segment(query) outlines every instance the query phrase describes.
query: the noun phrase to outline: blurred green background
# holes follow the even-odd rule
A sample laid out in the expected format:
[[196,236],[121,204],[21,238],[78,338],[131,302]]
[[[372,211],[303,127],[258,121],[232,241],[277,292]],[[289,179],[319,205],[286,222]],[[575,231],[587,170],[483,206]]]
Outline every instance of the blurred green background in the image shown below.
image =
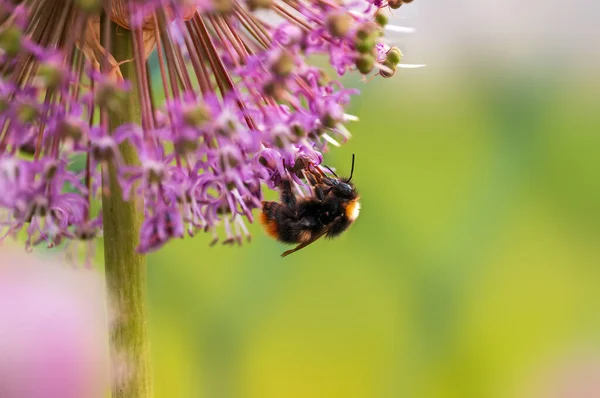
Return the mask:
[[150,330],[155,397],[265,398],[322,397],[374,398],[525,397],[588,397],[570,392],[569,388],[596,388],[590,397],[600,396],[600,210],[600,84],[597,54],[586,32],[589,2],[575,1],[568,13],[556,16],[567,27],[557,28],[552,17],[541,12],[553,6],[535,0],[524,9],[515,1],[496,3],[461,0],[450,4],[415,2],[406,18],[394,22],[418,27],[412,36],[391,36],[402,45],[408,62],[429,64],[425,69],[399,71],[393,79],[377,79],[366,85],[351,75],[343,82],[363,89],[349,110],[362,120],[349,126],[354,135],[350,142],[326,155],[326,162],[347,175],[352,152],[356,154],[355,182],[362,195],[362,213],[355,225],[339,239],[319,242],[287,258],[278,257],[285,247],[269,239],[256,224],[252,226],[253,242],[243,247],[208,247],[209,236],[175,242],[149,258]]

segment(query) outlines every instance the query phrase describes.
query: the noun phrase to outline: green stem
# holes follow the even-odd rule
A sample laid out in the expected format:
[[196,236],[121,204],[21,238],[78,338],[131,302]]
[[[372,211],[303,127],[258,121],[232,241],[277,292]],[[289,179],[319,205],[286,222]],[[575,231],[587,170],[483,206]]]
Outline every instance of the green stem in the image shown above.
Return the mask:
[[[112,398],[146,398],[151,396],[149,354],[146,327],[146,257],[136,252],[143,215],[143,202],[135,196],[128,202],[123,201],[120,188],[117,182],[115,166],[111,165],[108,169],[109,181],[107,185],[109,192],[105,193],[102,200],[103,210],[105,267],[107,289],[117,312],[117,323],[112,332],[112,344],[115,349],[126,356],[128,375],[123,384],[115,385],[112,392]],[[132,122],[141,123],[141,105],[136,91],[134,62],[121,64],[121,71],[125,79],[131,80],[134,92],[130,94],[120,113],[109,114],[109,126],[112,132],[119,125]],[[134,58],[132,33],[112,24],[111,53],[118,62]],[[120,146],[121,156],[126,164],[138,164],[139,160],[134,147],[127,142]]]

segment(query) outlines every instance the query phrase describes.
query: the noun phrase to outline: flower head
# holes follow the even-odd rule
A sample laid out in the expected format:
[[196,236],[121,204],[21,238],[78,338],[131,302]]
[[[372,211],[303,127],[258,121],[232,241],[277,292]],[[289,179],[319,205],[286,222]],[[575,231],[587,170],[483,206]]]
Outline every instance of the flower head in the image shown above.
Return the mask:
[[[249,235],[244,220],[253,222],[252,210],[260,206],[263,185],[275,189],[283,177],[292,178],[298,191],[308,189],[300,170],[320,165],[323,151],[350,138],[345,124],[351,119],[343,110],[356,90],[347,89],[308,61],[311,55],[325,56],[340,76],[350,71],[391,77],[401,60],[401,51],[383,43],[382,33],[390,10],[405,2],[357,0],[346,3],[328,0],[40,0],[25,2],[0,0],[0,180],[3,236],[25,229],[31,245],[41,243],[54,245],[64,240],[90,240],[100,234],[102,213],[92,212],[91,202],[109,191],[106,166],[114,165],[121,194],[127,200],[134,195],[144,199],[145,219],[140,238],[139,251],[153,251],[173,238],[208,230],[218,237],[217,225],[224,225],[226,243],[240,242]],[[125,29],[132,31],[133,60],[136,78],[125,80],[109,46],[111,36]],[[141,108],[140,123],[115,126],[110,121],[134,95]],[[139,164],[124,162],[119,149],[123,142],[133,146],[139,157]],[[147,58],[155,50],[159,65],[153,72]],[[151,84],[151,74],[160,75],[160,91]],[[119,28],[106,23],[110,18]]]

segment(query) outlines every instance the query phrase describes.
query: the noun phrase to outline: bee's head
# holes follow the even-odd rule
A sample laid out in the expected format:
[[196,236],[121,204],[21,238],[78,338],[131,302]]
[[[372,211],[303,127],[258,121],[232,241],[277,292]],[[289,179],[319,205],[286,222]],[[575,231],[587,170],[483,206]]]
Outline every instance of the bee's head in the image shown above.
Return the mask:
[[340,179],[332,170],[328,168],[330,171],[336,178],[327,178],[324,180],[325,184],[331,186],[333,191],[335,195],[348,200],[354,199],[358,196],[354,186],[350,181],[351,181],[353,175],[355,155],[353,153],[352,158],[352,164],[350,177],[346,179]]
[[331,186],[333,193],[337,196],[346,199],[352,199],[356,197],[356,192],[354,186],[348,180],[340,179],[332,179],[334,178],[325,180],[326,184]]

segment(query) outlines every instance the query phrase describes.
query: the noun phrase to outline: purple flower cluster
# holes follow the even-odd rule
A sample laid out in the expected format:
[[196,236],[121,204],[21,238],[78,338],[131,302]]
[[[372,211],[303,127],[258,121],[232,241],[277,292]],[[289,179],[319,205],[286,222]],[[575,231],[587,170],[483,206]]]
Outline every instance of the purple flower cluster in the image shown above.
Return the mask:
[[[207,231],[219,241],[219,225],[224,226],[224,243],[234,243],[250,237],[245,221],[253,222],[252,210],[261,206],[262,187],[277,188],[282,178],[293,178],[297,190],[307,190],[301,169],[320,165],[323,151],[350,138],[345,123],[354,118],[343,111],[354,93],[308,62],[310,55],[325,56],[339,75],[351,70],[390,77],[402,59],[399,49],[383,44],[383,31],[392,3],[358,0],[345,4],[329,0],[114,0],[110,2],[98,0],[41,0],[25,2],[0,0],[0,238],[26,231],[28,247],[42,243],[53,247],[65,240],[91,241],[102,232],[102,214],[93,203],[103,195],[109,195],[108,165],[114,166],[123,199],[144,198],[144,218],[139,247],[140,252],[154,251],[172,238]],[[101,40],[101,13],[132,32],[134,55],[136,79],[124,80],[110,51]],[[119,113],[134,91],[141,110],[140,122],[114,126],[109,119]],[[140,161],[133,164],[125,161],[119,149],[123,142],[134,147]],[[151,73],[146,56],[157,50],[159,67]],[[162,85],[159,93],[150,83],[152,74],[160,74]],[[119,34],[108,28],[108,35]]]

